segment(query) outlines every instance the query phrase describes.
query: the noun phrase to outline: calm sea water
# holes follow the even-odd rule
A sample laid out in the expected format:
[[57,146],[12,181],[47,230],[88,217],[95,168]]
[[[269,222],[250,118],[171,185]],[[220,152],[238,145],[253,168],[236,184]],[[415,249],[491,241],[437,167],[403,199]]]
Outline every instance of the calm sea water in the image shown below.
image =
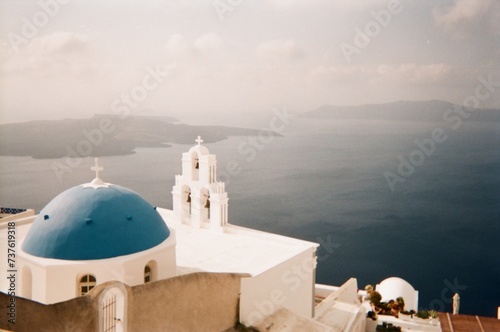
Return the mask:
[[[237,148],[248,138],[236,137],[206,146],[217,155],[220,179],[225,181],[230,200],[229,217],[231,223],[327,244],[319,249],[318,282],[339,285],[351,277],[356,277],[360,288],[392,276],[404,278],[419,291],[419,307],[451,311],[451,298],[457,290],[462,298],[461,313],[494,316],[500,303],[500,177],[500,127],[498,123],[468,122],[455,131],[445,127],[447,140],[436,147],[403,183],[396,184],[394,193],[389,187],[383,174],[388,170],[398,175],[399,156],[406,158],[418,148],[414,141],[430,138],[432,130],[442,125],[435,123],[347,120],[335,121],[296,119],[283,132],[284,136],[261,145],[253,157],[250,152],[242,153]],[[0,205],[40,209],[62,190],[94,179],[90,168],[93,158],[85,158],[59,181],[53,170],[55,163],[64,160],[37,160],[27,157],[0,157]],[[102,179],[131,188],[155,205],[172,208],[171,191],[175,175],[181,172],[180,155],[190,146],[177,145],[164,149],[137,149],[137,154],[99,158],[104,168]],[[237,163],[239,174],[228,174],[227,166]]]

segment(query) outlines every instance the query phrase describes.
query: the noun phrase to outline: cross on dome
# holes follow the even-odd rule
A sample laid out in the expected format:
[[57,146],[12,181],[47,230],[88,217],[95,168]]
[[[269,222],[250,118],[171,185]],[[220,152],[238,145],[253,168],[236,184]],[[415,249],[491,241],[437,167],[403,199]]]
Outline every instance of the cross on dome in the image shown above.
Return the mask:
[[100,179],[99,176],[99,172],[104,170],[102,166],[99,166],[98,158],[96,156],[95,161],[95,165],[90,167],[92,171],[95,171],[96,175],[96,179]]
[[202,137],[200,136],[199,135],[195,141],[197,144],[198,142],[198,146],[200,146],[203,141],[204,140],[200,138]]
[[95,179],[88,183],[81,185],[85,188],[90,187],[96,189],[104,187],[108,188],[110,184],[102,181],[99,176],[100,176],[100,172],[104,169],[103,167],[99,165],[99,161],[97,157],[94,160],[94,166],[91,166],[90,169],[95,172]]

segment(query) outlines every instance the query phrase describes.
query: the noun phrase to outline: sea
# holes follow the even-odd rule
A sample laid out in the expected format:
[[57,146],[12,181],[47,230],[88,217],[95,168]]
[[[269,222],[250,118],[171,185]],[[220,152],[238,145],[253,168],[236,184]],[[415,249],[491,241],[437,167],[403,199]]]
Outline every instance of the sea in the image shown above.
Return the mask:
[[[460,313],[495,317],[500,303],[500,124],[495,122],[466,121],[459,127],[454,129],[439,122],[348,119],[312,119],[296,117],[280,129],[282,136],[273,137],[263,131],[259,137],[231,137],[225,140],[204,145],[217,157],[218,181],[225,181],[229,199],[229,223],[321,243],[318,250],[317,283],[340,285],[352,277],[356,278],[360,289],[393,276],[405,279],[419,292],[419,308],[451,312],[452,296],[458,292],[461,298]],[[95,175],[89,168],[95,161],[90,157],[75,159],[34,159],[30,157],[0,156],[0,206],[41,210],[57,194],[73,186],[91,181]],[[138,148],[131,155],[102,157],[98,160],[104,168],[101,175],[102,180],[131,188],[155,206],[171,208],[174,176],[181,173],[181,154],[189,149],[189,145],[176,144],[167,148]]]

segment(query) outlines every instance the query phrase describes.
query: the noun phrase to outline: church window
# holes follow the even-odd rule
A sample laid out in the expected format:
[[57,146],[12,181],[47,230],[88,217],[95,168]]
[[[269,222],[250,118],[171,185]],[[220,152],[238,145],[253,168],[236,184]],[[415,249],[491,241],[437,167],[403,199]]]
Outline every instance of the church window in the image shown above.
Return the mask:
[[81,277],[80,281],[79,286],[80,295],[82,296],[86,294],[92,289],[96,286],[96,280],[95,276],[89,274]]
[[144,283],[148,283],[152,281],[152,271],[150,266],[148,265],[146,265],[144,271]]

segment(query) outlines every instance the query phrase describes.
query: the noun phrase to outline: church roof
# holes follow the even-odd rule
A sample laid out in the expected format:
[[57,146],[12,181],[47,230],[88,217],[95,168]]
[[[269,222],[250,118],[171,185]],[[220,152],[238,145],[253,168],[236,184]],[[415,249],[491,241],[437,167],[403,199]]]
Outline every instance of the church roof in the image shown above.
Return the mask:
[[131,190],[117,185],[105,183],[97,178],[92,183],[73,187],[56,196],[37,216],[24,241],[22,248],[26,253],[39,257],[69,260],[88,260],[109,258],[131,254],[149,249],[163,242],[170,235],[170,231],[156,209],[139,195]]
[[[246,273],[252,276],[256,276],[312,248],[318,248],[318,244],[302,240],[265,232],[230,224],[224,225],[224,232],[211,231],[173,222],[168,225],[176,231],[176,257],[178,273],[183,274],[201,271],[219,273]],[[174,213],[170,210],[158,208],[158,212],[162,215],[164,220],[171,220]]]

